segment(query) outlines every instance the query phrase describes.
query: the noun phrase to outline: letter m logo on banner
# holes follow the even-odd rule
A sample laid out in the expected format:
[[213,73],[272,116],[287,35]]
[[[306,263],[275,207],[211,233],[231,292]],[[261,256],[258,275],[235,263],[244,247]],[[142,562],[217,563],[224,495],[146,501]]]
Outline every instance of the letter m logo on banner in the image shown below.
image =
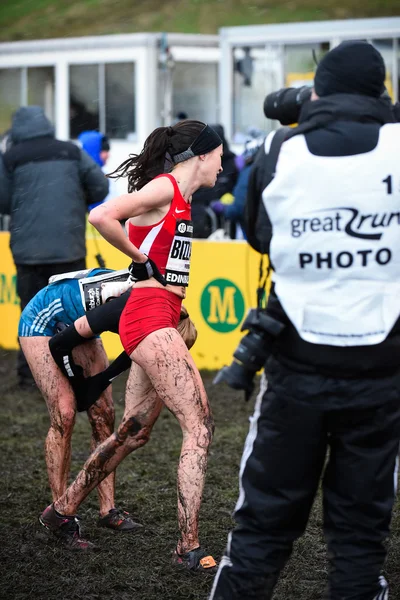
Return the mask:
[[0,273],[0,304],[19,304],[19,298],[17,294],[16,287],[16,275],[9,275],[4,273]]
[[209,326],[216,331],[223,333],[231,332],[238,327],[243,318],[245,306],[242,292],[233,282],[226,279],[217,279],[210,282],[205,288],[201,297],[201,310],[203,317]]

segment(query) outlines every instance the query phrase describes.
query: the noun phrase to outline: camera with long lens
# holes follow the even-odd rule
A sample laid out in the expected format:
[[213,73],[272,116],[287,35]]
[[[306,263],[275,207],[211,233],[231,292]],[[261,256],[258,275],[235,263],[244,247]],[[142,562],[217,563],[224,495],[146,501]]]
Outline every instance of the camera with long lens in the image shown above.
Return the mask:
[[265,99],[263,108],[265,116],[270,119],[276,119],[284,126],[293,124],[298,122],[301,108],[305,102],[309,101],[311,97],[312,88],[308,86],[284,88],[272,93],[268,94]]
[[[265,97],[263,109],[266,118],[278,120],[282,126],[292,125],[298,122],[301,109],[304,103],[310,100],[312,92],[312,88],[308,86],[296,87],[283,88],[269,94]],[[392,104],[393,122],[400,122],[400,102]],[[391,101],[386,88],[380,97],[386,97]]]
[[271,351],[274,339],[279,336],[286,325],[268,315],[264,310],[258,308],[256,309],[251,309],[241,327],[241,331],[249,330],[248,332],[241,340],[233,355],[234,359],[230,366],[226,366],[221,369],[216,376],[213,382],[215,384],[224,382],[234,389],[240,390],[244,390],[246,402],[249,399],[254,389],[254,384],[253,379],[256,372],[262,368]]

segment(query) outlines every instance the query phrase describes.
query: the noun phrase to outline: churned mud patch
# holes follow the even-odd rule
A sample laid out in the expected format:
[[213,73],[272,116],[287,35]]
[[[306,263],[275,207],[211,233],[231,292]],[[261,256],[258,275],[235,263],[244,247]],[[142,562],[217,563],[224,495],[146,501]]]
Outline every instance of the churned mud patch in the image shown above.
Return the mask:
[[[17,354],[0,350],[0,446],[1,468],[0,503],[0,597],[9,600],[27,600],[33,598],[40,600],[115,600],[206,600],[211,584],[210,578],[177,572],[170,563],[170,557],[177,540],[176,468],[179,456],[181,437],[179,427],[170,413],[164,410],[155,426],[149,443],[127,457],[117,470],[116,498],[118,505],[132,513],[145,527],[134,534],[118,534],[97,527],[98,505],[96,493],[92,493],[80,510],[85,535],[101,547],[101,552],[88,554],[72,553],[56,545],[37,524],[37,516],[51,500],[47,482],[43,445],[48,426],[47,410],[44,402],[36,391],[20,391],[15,386],[14,366]],[[215,419],[215,436],[211,449],[200,523],[200,539],[217,560],[224,550],[227,534],[232,524],[231,515],[238,493],[238,471],[252,405],[244,402],[242,394],[231,390],[224,385],[212,386],[213,373],[205,372],[203,376]],[[327,562],[321,529],[322,521],[320,499],[318,498],[305,536],[300,540],[277,588],[274,600],[320,600],[326,582]],[[400,505],[397,501],[393,523],[386,574],[391,584],[391,600],[400,600]],[[90,428],[85,414],[79,413],[74,431],[72,475],[76,474],[89,454]],[[120,377],[114,383],[117,423],[122,416],[125,379]]]

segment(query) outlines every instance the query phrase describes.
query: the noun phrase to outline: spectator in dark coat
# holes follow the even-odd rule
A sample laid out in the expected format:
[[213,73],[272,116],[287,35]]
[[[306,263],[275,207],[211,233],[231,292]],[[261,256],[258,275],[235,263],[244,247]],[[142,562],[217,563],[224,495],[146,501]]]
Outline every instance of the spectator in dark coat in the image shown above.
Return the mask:
[[238,170],[235,163],[236,155],[230,149],[224,133],[222,125],[217,124],[210,126],[216,131],[223,143],[222,171],[218,176],[216,184],[213,188],[201,188],[193,195],[192,202],[192,216],[194,228],[194,237],[201,238],[207,238],[212,232],[211,222],[207,214],[207,210],[213,200],[219,200],[225,193],[232,193],[238,177]]
[[[86,265],[85,233],[87,204],[101,202],[108,192],[108,181],[98,165],[83,151],[73,143],[56,140],[53,126],[39,106],[19,108],[14,115],[10,133],[11,147],[0,158],[0,213],[10,214],[10,245],[17,272],[17,288],[22,310],[39,290],[47,285],[49,277],[54,274],[84,269]],[[20,384],[25,385],[33,381],[29,368],[21,352],[17,368]]]
[[223,216],[226,221],[230,221],[230,237],[234,239],[238,237],[237,225],[241,227],[242,237],[245,237],[244,220],[245,207],[250,174],[255,157],[265,138],[258,138],[251,141],[247,144],[243,153],[240,157],[243,165],[241,169],[235,186],[232,192],[233,200],[230,204],[225,203],[220,200],[215,200],[210,203],[210,208],[214,211],[217,216]]

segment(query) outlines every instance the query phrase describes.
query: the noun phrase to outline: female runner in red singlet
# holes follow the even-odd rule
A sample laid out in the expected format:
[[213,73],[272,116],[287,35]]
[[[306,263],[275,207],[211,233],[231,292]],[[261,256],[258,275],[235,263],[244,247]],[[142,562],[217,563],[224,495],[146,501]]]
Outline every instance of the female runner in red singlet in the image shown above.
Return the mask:
[[[181,536],[173,556],[174,562],[193,571],[215,573],[215,562],[198,543],[198,519],[206,471],[208,451],[213,432],[213,423],[204,386],[194,362],[177,330],[181,305],[188,283],[193,226],[191,220],[191,196],[199,187],[213,187],[221,170],[222,143],[215,131],[201,121],[185,120],[171,127],[159,127],[148,137],[140,154],[131,156],[111,175],[128,177],[128,194],[113,199],[91,211],[89,220],[110,243],[132,259],[130,270],[136,281],[120,321],[120,335],[124,348],[133,361],[127,385],[125,414],[116,434],[97,447],[65,494],[43,512],[41,521],[55,533],[68,516],[75,515],[81,503],[93,488],[118,466],[125,456],[147,442],[152,428],[164,405],[175,415],[182,429],[183,440],[178,469],[178,522]],[[126,220],[127,237],[120,224],[120,220]]]

